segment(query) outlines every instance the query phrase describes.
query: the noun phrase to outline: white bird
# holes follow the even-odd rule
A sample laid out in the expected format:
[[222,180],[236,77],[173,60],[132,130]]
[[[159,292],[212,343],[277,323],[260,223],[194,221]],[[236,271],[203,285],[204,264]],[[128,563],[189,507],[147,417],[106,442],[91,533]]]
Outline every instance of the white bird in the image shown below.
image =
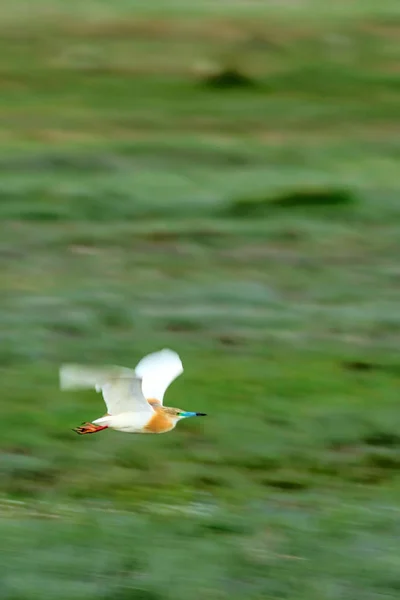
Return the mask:
[[191,412],[163,406],[164,394],[169,386],[183,371],[183,366],[178,354],[170,349],[164,349],[143,357],[134,370],[117,366],[106,366],[94,367],[75,364],[65,364],[60,367],[60,386],[62,390],[92,388],[102,392],[107,409],[107,413],[103,416],[74,429],[79,434],[95,433],[108,428],[129,433],[163,433],[172,430],[180,419],[195,416],[207,416],[203,413]]

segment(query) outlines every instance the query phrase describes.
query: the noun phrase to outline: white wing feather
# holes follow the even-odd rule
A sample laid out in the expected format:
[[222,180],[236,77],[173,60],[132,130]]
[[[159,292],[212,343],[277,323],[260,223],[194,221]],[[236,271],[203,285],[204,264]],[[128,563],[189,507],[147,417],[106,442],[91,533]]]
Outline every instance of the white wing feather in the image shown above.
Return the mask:
[[135,369],[136,376],[142,379],[142,389],[144,397],[149,400],[152,399],[158,400],[162,405],[165,392],[169,386],[183,371],[183,366],[179,355],[175,352],[169,349],[164,349],[160,351],[150,354],[141,359]]
[[142,380],[136,377],[121,376],[109,381],[102,387],[102,392],[107,408],[109,415],[115,415],[130,412],[144,412],[150,414],[155,412],[144,396],[142,390]]
[[150,414],[154,412],[144,396],[142,390],[142,381],[133,370],[121,367],[108,366],[98,367],[91,367],[80,365],[68,364],[62,366],[60,370],[60,385],[62,390],[71,389],[95,388],[97,391],[101,391],[107,407],[108,414],[113,415],[120,414],[126,412],[147,412]]

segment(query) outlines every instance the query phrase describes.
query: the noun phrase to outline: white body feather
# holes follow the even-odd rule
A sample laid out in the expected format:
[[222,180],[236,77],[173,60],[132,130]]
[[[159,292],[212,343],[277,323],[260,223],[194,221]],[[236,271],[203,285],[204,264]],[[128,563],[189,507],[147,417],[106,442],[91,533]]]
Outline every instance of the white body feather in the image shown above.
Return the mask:
[[139,433],[144,429],[151,419],[153,415],[146,412],[127,412],[125,413],[121,413],[117,415],[108,415],[94,420],[92,423],[103,426],[107,426],[116,430],[129,433]]

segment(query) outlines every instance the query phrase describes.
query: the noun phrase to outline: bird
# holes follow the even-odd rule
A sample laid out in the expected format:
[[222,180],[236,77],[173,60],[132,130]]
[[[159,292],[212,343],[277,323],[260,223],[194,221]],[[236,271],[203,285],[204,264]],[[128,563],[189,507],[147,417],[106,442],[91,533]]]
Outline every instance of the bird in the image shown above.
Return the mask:
[[183,371],[183,366],[179,355],[171,349],[165,348],[142,357],[134,369],[117,366],[88,366],[70,363],[61,365],[59,372],[60,386],[61,390],[73,390],[91,388],[102,393],[108,412],[103,416],[73,429],[79,435],[96,433],[109,428],[117,431],[129,433],[165,433],[174,429],[177,423],[184,418],[207,415],[203,413],[186,411],[178,408],[163,406],[164,394],[169,386]]

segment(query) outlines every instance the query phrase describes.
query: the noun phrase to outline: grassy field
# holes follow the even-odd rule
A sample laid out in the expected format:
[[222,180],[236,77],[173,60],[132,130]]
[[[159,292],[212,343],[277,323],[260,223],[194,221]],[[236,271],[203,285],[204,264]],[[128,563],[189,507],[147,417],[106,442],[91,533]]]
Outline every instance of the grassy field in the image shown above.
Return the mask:
[[[400,179],[400,86],[398,74],[399,7],[397,1],[196,2],[115,3],[42,0],[28,13],[20,0],[0,8],[0,287],[2,415],[0,449],[0,596],[2,600],[391,600],[399,597],[400,474],[399,346],[400,342]],[[110,431],[79,438],[70,429],[104,413],[101,397],[94,393],[60,393],[57,368],[64,361],[134,365],[145,353],[164,347],[180,352],[186,371],[167,392],[166,404],[209,413],[208,418],[183,422],[166,436],[129,436]]]

